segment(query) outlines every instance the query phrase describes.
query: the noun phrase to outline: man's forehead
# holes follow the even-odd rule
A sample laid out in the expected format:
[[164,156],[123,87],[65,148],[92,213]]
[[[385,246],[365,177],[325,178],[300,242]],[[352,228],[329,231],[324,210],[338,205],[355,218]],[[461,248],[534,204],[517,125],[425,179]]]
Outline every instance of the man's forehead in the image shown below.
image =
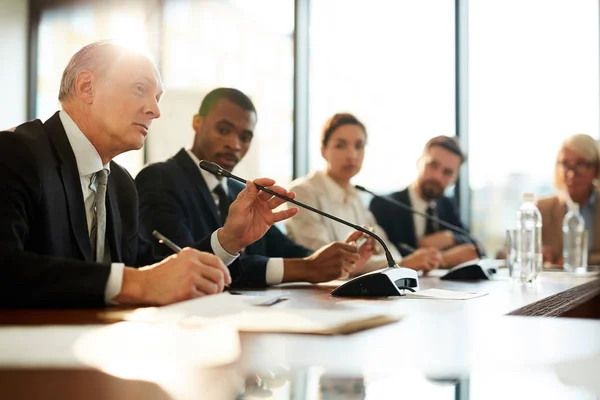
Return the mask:
[[460,156],[440,146],[432,146],[424,152],[424,157],[426,160],[433,161],[442,162],[447,164],[451,163],[456,165],[458,167],[460,166],[461,162]]
[[140,57],[138,58],[128,58],[117,61],[112,70],[113,73],[117,73],[132,81],[138,80],[142,80],[155,86],[162,91],[163,88],[161,76],[153,62],[146,58]]
[[207,117],[211,117],[215,120],[220,120],[225,119],[230,123],[247,123],[252,126],[256,125],[257,119],[256,113],[250,110],[246,110],[228,99],[224,98],[218,100],[210,111]]

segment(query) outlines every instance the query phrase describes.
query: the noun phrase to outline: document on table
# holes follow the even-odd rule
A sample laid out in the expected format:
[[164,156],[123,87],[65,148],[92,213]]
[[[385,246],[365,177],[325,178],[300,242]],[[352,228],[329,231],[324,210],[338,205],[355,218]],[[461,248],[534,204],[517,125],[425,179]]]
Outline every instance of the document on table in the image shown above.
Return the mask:
[[104,314],[107,319],[159,323],[176,323],[187,327],[220,325],[229,327],[233,327],[239,331],[250,332],[291,333],[304,333],[330,335],[339,334],[347,334],[395,322],[401,320],[399,316],[366,311],[325,309],[299,309],[256,306],[257,300],[247,298],[259,296],[244,296],[221,293],[162,307],[154,307],[138,309],[134,311],[124,311],[108,312]]
[[[169,305],[160,307],[149,307],[123,311],[110,311],[102,314],[106,319],[146,322],[175,322],[191,316],[214,317],[238,313],[247,308],[258,305],[263,301],[272,302],[272,296],[261,296],[233,295],[227,292],[215,295],[206,296]],[[277,294],[277,298],[282,297]]]
[[487,295],[489,293],[483,292],[474,293],[462,291],[453,291],[441,289],[430,288],[428,289],[412,293],[407,293],[406,298],[425,299],[452,300],[466,300],[483,296]]
[[354,310],[344,310],[292,309],[260,308],[256,307],[251,310],[245,310],[238,314],[225,316],[216,318],[190,317],[182,321],[183,326],[201,326],[213,323],[217,323],[229,326],[235,326],[239,331],[246,332],[281,333],[300,333],[329,335],[348,334],[396,322],[400,320],[399,316],[370,313],[358,313]]

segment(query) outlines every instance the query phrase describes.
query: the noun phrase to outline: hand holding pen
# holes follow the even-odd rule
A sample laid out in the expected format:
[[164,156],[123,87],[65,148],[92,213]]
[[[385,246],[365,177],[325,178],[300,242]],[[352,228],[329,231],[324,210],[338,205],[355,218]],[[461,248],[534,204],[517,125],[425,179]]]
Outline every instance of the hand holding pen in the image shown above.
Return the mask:
[[[212,265],[213,269],[202,269],[201,274],[195,281],[197,284],[202,283],[202,287],[197,287],[198,291],[203,294],[210,294],[216,293],[212,289],[216,289],[217,293],[222,292],[224,288],[229,286],[231,283],[231,277],[228,269],[219,258],[211,254],[192,249],[183,249],[165,236],[156,230],[151,233],[157,238],[159,242],[167,246],[175,253],[184,253],[188,251],[198,253],[205,258],[215,259],[214,262],[208,263],[206,265]],[[216,284],[216,288],[206,284],[206,279]],[[219,279],[220,273],[224,276]]]

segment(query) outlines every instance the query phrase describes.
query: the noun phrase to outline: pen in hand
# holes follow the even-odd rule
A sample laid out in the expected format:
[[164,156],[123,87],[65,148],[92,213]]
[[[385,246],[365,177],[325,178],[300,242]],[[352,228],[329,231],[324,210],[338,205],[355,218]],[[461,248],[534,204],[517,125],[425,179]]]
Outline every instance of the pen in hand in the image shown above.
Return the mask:
[[162,234],[156,230],[155,230],[151,233],[158,239],[159,243],[160,243],[164,244],[176,253],[180,252],[182,249],[177,245],[169,239]]
[[[177,245],[172,241],[162,234],[156,230],[155,229],[152,233],[158,240],[160,244],[161,243],[165,245],[170,248],[173,252],[178,253],[182,251],[182,248]],[[225,285],[225,289],[226,288],[230,287],[227,285]]]

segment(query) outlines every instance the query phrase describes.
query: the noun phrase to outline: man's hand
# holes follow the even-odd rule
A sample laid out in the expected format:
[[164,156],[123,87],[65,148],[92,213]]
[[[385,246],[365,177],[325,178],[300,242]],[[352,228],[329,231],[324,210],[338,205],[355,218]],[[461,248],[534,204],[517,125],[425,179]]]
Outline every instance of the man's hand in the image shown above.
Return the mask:
[[138,270],[131,268],[124,268],[122,288],[115,300],[121,304],[135,304],[164,305],[208,295],[222,292],[224,287],[231,284],[231,279],[229,271],[217,256],[189,248],[185,248],[180,252],[150,266],[143,267]]
[[419,248],[426,247],[433,247],[438,249],[443,250],[452,246],[455,244],[455,237],[453,233],[449,230],[444,230],[422,237],[419,241]]
[[465,262],[471,260],[477,259],[479,257],[476,250],[474,245],[470,244],[462,244],[464,245],[459,245],[447,250],[442,253],[443,258],[443,262],[441,267],[450,268]]
[[400,265],[404,267],[410,268],[416,270],[423,270],[424,272],[428,272],[434,269],[439,268],[442,262],[442,255],[438,249],[434,248],[420,248],[408,256],[402,259]]
[[[375,239],[369,235],[366,234],[359,231],[353,231],[345,238],[345,243],[356,245],[358,241],[364,238],[367,240],[358,248],[359,258],[355,263],[353,271],[351,273],[352,276],[360,275],[365,264],[375,252]],[[372,231],[372,228],[366,228]]]
[[359,253],[355,244],[351,244],[339,242],[334,242],[319,249],[309,256],[304,259],[305,263],[305,280],[312,283],[325,282],[337,279],[347,279],[355,267],[355,263],[359,260]]
[[[291,208],[273,213],[274,209],[286,201],[265,192],[259,191],[253,182],[247,181],[245,189],[240,193],[235,201],[231,204],[225,226],[217,232],[219,242],[224,249],[231,254],[235,254],[262,237],[274,223],[290,218],[298,212],[297,208]],[[267,188],[279,194],[294,198],[295,194],[275,185],[275,181],[268,178],[255,179],[254,182]]]

